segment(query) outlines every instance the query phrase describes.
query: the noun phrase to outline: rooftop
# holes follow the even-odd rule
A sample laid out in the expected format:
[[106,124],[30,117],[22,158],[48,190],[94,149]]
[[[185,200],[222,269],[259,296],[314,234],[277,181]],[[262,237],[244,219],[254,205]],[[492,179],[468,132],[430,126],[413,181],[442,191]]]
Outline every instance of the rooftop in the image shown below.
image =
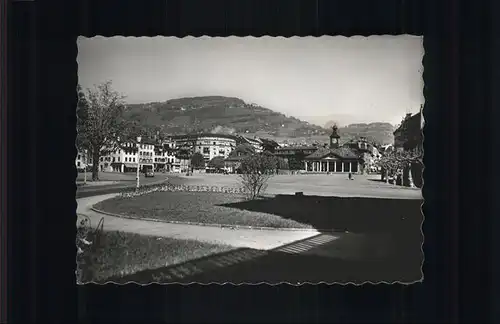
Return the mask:
[[285,147],[282,147],[276,148],[276,151],[281,151],[298,150],[306,150],[317,149],[317,147],[311,146],[289,146]]
[[205,137],[214,137],[230,139],[237,140],[238,137],[234,135],[226,134],[219,134],[205,133],[202,133],[198,134],[194,134],[174,135],[169,137],[175,140],[184,139],[192,139],[192,140]]
[[420,131],[421,127],[422,117],[421,112],[418,113],[412,116],[408,116],[401,124],[393,133],[394,135],[399,132],[400,132],[404,129],[410,130],[413,131]]
[[231,156],[225,159],[225,161],[232,162],[237,162],[241,161],[247,157],[247,155],[243,155],[241,156]]
[[357,159],[359,158],[358,154],[351,149],[349,148],[343,147],[339,147],[341,148],[319,148],[313,153],[307,156],[306,159],[320,159],[332,154],[341,158],[346,159]]

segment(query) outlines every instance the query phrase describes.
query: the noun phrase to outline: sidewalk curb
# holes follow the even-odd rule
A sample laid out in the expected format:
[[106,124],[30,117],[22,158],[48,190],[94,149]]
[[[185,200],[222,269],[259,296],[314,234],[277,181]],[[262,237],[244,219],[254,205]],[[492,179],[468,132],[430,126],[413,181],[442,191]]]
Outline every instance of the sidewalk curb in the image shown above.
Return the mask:
[[169,221],[161,220],[150,218],[141,218],[133,217],[125,215],[112,213],[100,210],[92,206],[90,209],[95,212],[101,214],[118,218],[152,222],[169,224],[186,225],[203,226],[207,227],[226,228],[236,230],[242,229],[249,230],[285,231],[304,232],[310,232],[333,233],[345,233],[345,231],[330,229],[299,228],[282,228],[266,227],[262,227],[239,225],[215,224],[207,223],[189,222],[173,221]]
[[[126,183],[122,184],[123,183],[116,183],[118,184],[102,185],[103,186],[116,186],[112,188],[103,188],[106,189],[134,189],[136,185],[134,184],[130,184]],[[169,177],[167,177],[162,180],[160,180],[142,185],[141,184],[141,188],[146,188],[150,186],[153,186],[165,183],[169,180]],[[78,188],[87,188],[89,193],[90,192],[95,191],[99,191],[99,190],[101,186],[82,186],[77,184],[77,190],[78,192]],[[126,181],[122,181],[124,182],[128,182],[128,180]]]

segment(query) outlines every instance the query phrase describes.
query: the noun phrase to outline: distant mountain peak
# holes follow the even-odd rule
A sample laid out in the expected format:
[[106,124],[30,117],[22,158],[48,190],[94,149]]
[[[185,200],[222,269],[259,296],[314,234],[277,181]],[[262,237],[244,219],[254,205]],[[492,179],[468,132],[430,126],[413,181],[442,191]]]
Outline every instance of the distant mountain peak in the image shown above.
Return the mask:
[[244,134],[248,136],[256,136],[265,138],[295,141],[305,143],[311,140],[327,141],[331,131],[331,126],[336,123],[342,141],[347,141],[361,136],[367,138],[367,140],[381,144],[388,144],[393,142],[393,134],[394,126],[388,123],[379,122],[369,123],[355,123],[344,126],[335,118],[330,119],[323,127],[313,124],[313,120],[306,121],[271,110],[255,103],[247,103],[239,98],[214,95],[170,99],[162,102],[154,102],[128,105],[124,115],[126,120],[147,129],[158,130],[167,134],[177,134],[203,132],[219,134]]
[[195,129],[199,131],[248,134],[258,132],[267,134],[271,137],[276,136],[295,137],[300,136],[321,135],[326,132],[322,127],[310,124],[293,117],[288,117],[283,114],[261,106],[255,103],[246,103],[241,99],[233,97],[215,96],[201,96],[170,99],[163,102],[157,102],[128,105],[125,115],[125,119],[138,122],[146,127],[157,127],[161,125],[166,132],[173,133],[184,133],[191,132]]

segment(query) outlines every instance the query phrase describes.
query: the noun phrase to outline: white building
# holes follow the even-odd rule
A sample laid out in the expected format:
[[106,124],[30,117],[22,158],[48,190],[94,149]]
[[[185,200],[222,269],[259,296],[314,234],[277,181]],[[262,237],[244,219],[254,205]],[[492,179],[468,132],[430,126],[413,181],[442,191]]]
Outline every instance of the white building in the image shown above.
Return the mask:
[[104,152],[100,158],[99,165],[99,170],[106,172],[136,172],[138,164],[141,171],[147,169],[154,171],[154,144],[150,141],[141,142],[138,146],[136,141],[128,141],[126,142],[120,142],[116,150],[109,152],[103,149]]
[[184,145],[190,146],[194,152],[198,152],[202,154],[206,163],[218,155],[227,158],[232,150],[236,147],[237,137],[232,135],[220,134],[194,134],[192,135],[183,135],[173,136],[171,140],[175,141],[177,147]]
[[163,169],[167,172],[181,172],[181,161],[176,157],[177,147],[175,141],[169,139],[162,142],[161,146],[162,150],[155,150],[155,163],[161,164],[161,162],[165,163]]
[[75,165],[77,169],[83,169],[87,167],[91,167],[92,165],[92,159],[91,155],[87,152],[83,151],[78,151],[77,154],[75,161]]
[[[186,167],[181,160],[176,157],[179,147],[186,145],[192,148],[193,153],[198,152],[202,154],[206,162],[217,156],[222,156],[226,159],[237,144],[237,136],[222,134],[196,134],[194,135],[180,135],[174,136],[161,142],[150,140],[142,140],[140,144],[132,140],[120,142],[117,149],[110,152],[104,148],[99,161],[99,171],[108,172],[136,172],[138,163],[141,171],[147,169],[157,172],[163,170],[167,172],[180,172]],[[255,140],[248,141],[255,147],[257,151],[262,151],[261,141]],[[76,164],[82,165],[82,161],[77,159]]]
[[144,141],[142,141],[139,145],[139,158],[140,170],[148,170],[155,171],[154,165],[155,149],[155,145],[154,141],[148,140]]
[[247,144],[251,145],[254,149],[256,153],[261,153],[263,150],[263,142],[260,138],[256,137],[252,138],[243,136],[240,136],[238,141],[239,143],[237,144]]

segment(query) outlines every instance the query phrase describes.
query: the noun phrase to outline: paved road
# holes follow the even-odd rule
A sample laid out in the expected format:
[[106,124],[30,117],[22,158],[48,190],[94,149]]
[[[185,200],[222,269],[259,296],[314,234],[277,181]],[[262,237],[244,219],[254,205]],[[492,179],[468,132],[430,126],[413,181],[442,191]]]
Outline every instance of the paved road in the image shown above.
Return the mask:
[[[99,173],[99,177],[100,181],[112,181],[135,180],[136,173],[134,172],[121,173],[117,172],[106,172],[100,171]],[[83,182],[85,177],[84,173],[82,172],[77,174],[77,177],[76,181],[79,182]],[[87,172],[87,181],[91,182],[92,176],[92,172]]]
[[166,237],[180,239],[190,239],[210,243],[215,243],[228,245],[240,248],[249,248],[266,250],[275,248],[295,241],[304,239],[318,234],[316,230],[298,231],[262,230],[236,229],[191,225],[166,223],[122,218],[105,215],[95,212],[90,209],[93,205],[103,200],[114,197],[118,194],[108,194],[77,199],[77,214],[87,215],[91,220],[91,225],[96,226],[99,222],[101,218],[104,218],[104,230],[120,231],[162,237]]
[[[119,192],[126,188],[134,188],[136,185],[135,179],[134,181],[120,181],[119,183],[111,184],[96,186],[85,186],[77,187],[76,198],[81,198],[94,196],[99,195],[115,193]],[[161,174],[154,177],[146,178],[143,175],[140,180],[140,185],[147,185],[164,182],[168,179],[172,179],[176,177],[176,176]]]
[[[278,175],[271,178],[268,182],[266,193],[271,194],[293,194],[300,191],[307,195],[347,197],[384,198],[393,199],[422,199],[421,189],[415,188],[396,186],[379,181],[380,175],[355,175],[354,180],[348,180],[346,175],[333,174],[329,175],[310,174],[308,175]],[[179,176],[185,183],[193,185],[204,185],[239,186],[239,179],[237,175],[196,174],[188,177],[184,176]]]

